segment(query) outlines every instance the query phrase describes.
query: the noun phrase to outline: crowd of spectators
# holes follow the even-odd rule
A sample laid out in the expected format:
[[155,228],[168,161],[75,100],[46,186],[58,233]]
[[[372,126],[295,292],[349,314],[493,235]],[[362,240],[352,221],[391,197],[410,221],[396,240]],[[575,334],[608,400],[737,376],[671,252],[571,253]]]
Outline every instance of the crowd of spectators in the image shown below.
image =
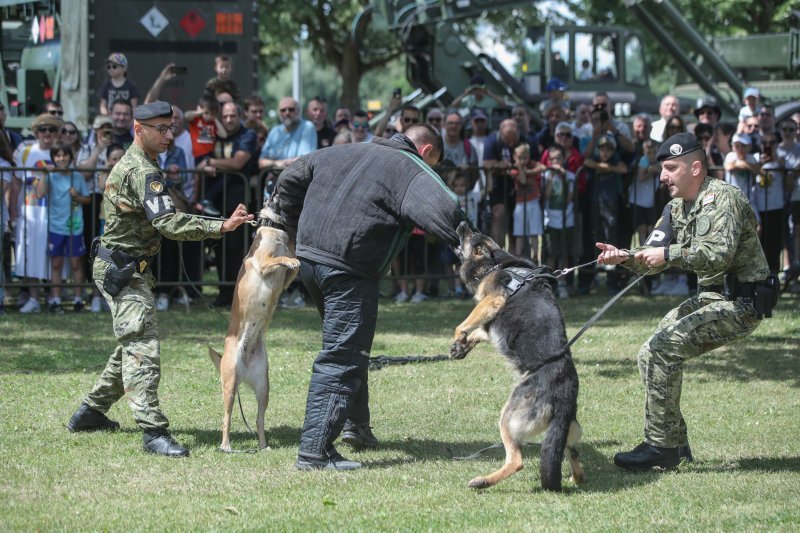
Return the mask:
[[[446,107],[435,103],[422,110],[394,94],[383,117],[376,122],[362,109],[338,108],[330,119],[325,98],[314,97],[303,105],[290,96],[280,98],[276,111],[279,121],[270,128],[264,121],[265,102],[258,94],[242,98],[232,78],[233,63],[224,54],[214,59],[214,76],[207,82],[193,110],[174,109],[175,140],[159,158],[176,208],[205,216],[220,216],[245,200],[256,211],[282,169],[306,153],[337,144],[369,141],[375,136],[390,137],[423,120],[438,128],[444,140],[444,161],[438,171],[475,225],[505,248],[556,269],[592,261],[595,241],[626,248],[645,241],[670,196],[659,181],[660,167],[654,156],[663,142],[676,133],[692,131],[704,145],[712,175],[738,187],[746,194],[760,222],[759,231],[771,270],[781,273],[800,260],[800,145],[797,138],[800,113],[777,124],[773,108],[754,87],[746,88],[737,122],[723,122],[720,108],[712,97],[701,97],[691,109],[681,109],[681,99],[669,94],[661,99],[657,121],[643,113],[626,122],[614,116],[615,106],[607,94],[598,91],[590,101],[569,102],[565,83],[550,79],[538,111],[541,122],[533,120],[531,108],[491,93],[480,75]],[[0,273],[0,290],[7,288],[13,275],[16,301],[21,313],[40,312],[44,303],[54,314],[63,312],[64,279],[74,284],[71,309],[102,312],[104,302],[92,288],[87,254],[92,238],[103,232],[102,196],[107,175],[132,141],[132,111],[137,104],[157,100],[165,83],[176,75],[174,65],[166,65],[143,98],[127,73],[127,58],[115,52],[106,61],[108,78],[96,92],[99,111],[84,136],[58,102],[50,101],[32,124],[33,138],[25,140],[4,127],[5,111],[0,104],[0,167],[26,167],[25,171],[0,171],[3,200],[3,267]],[[228,238],[209,252],[202,243],[176,243],[165,240],[157,266],[157,309],[168,309],[172,297],[186,304],[196,293],[175,290],[176,286],[201,286],[206,269],[213,265],[222,284],[214,305],[230,306],[235,279],[249,244],[246,239]],[[467,296],[455,275],[455,259],[451,251],[417,229],[393,265],[395,301],[418,303],[436,295]],[[590,268],[560,279],[559,298],[588,293],[597,286],[597,270]],[[692,276],[678,272],[663,275],[657,286],[649,282],[641,290],[658,294],[689,294]],[[282,299],[283,306],[300,306],[306,303],[302,286],[293,286]],[[621,289],[626,275],[611,269],[604,274],[608,293]],[[50,287],[47,298],[40,294],[43,280]]]

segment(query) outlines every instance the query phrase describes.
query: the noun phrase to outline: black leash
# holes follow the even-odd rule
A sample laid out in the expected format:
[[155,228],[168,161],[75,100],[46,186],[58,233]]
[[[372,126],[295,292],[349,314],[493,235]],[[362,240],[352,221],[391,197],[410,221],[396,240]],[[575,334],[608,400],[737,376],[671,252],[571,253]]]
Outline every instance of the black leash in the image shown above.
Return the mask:
[[369,370],[379,370],[390,365],[399,365],[412,363],[441,361],[450,360],[449,356],[444,355],[426,356],[412,356],[398,357],[383,355],[369,358]]

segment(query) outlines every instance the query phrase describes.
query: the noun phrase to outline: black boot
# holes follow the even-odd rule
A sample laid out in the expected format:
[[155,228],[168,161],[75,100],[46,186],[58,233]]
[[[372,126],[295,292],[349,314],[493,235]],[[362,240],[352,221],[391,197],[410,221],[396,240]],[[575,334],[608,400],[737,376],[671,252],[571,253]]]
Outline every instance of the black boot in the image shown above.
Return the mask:
[[679,457],[687,462],[693,462],[694,460],[689,444],[687,444],[679,447]]
[[379,442],[372,432],[370,424],[361,424],[357,425],[351,424],[348,420],[341,434],[341,440],[346,443],[356,448],[378,448]]
[[144,447],[144,451],[151,453],[173,457],[185,457],[189,456],[189,450],[179,445],[166,430],[146,430],[143,437]]
[[668,469],[674,468],[679,465],[681,461],[681,457],[679,453],[680,448],[665,448],[657,447],[643,442],[629,452],[625,452],[617,453],[614,457],[614,463],[620,467],[631,470],[644,470],[656,467]]
[[114,431],[120,427],[118,422],[110,420],[106,415],[94,409],[83,403],[72,416],[68,423],[67,427],[70,432],[78,432],[103,430]]

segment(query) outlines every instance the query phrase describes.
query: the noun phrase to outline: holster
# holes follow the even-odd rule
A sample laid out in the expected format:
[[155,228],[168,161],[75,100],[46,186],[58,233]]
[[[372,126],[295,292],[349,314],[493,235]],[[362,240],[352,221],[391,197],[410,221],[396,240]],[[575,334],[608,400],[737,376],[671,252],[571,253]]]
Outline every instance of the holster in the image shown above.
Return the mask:
[[118,295],[127,284],[135,272],[139,271],[141,274],[148,267],[152,260],[150,257],[136,257],[119,250],[110,250],[102,246],[98,244],[96,247],[96,253],[99,258],[109,263],[109,266],[105,274],[103,281],[103,289],[111,295],[112,297]]
[[778,277],[771,273],[765,280],[754,282],[746,282],[742,283],[737,281],[735,274],[726,274],[724,278],[724,295],[727,300],[746,299],[752,302],[756,315],[756,319],[768,318],[772,318],[772,311],[778,302],[780,283]]

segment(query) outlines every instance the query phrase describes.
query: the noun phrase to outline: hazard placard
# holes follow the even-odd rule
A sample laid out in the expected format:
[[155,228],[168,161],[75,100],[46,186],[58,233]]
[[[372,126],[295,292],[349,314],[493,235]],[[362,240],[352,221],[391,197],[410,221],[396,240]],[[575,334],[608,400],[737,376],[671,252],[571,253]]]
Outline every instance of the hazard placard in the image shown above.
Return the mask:
[[167,26],[169,22],[160,10],[154,6],[140,19],[140,22],[153,37],[157,37]]
[[191,38],[195,38],[207,25],[200,13],[194,9],[190,9],[181,19],[179,23],[184,30]]

